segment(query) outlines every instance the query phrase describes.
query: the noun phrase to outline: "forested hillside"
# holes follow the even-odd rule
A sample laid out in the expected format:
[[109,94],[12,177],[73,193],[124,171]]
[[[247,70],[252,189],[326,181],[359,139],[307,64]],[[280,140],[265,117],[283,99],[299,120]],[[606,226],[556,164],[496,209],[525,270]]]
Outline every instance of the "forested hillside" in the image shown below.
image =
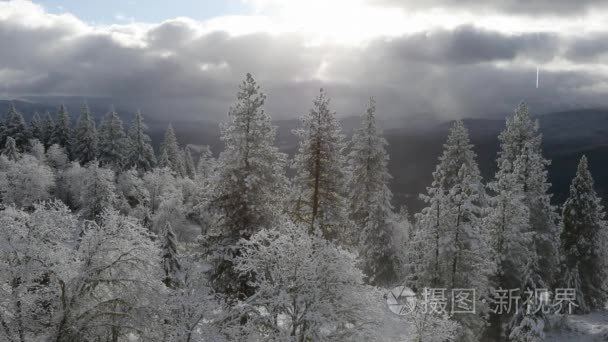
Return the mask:
[[[525,102],[519,103],[505,121],[456,121],[427,132],[415,143],[388,130],[386,137],[377,118],[376,102],[372,97],[351,133],[346,134],[323,88],[293,131],[296,143],[277,142],[277,129],[265,108],[266,95],[250,74],[246,75],[220,131],[221,148],[215,153],[207,146],[184,141],[172,124],[167,125],[159,147],[155,149],[143,112],[134,113],[127,124],[113,107],[98,121],[86,103],[76,113],[61,105],[50,113],[37,112],[26,120],[17,104],[10,104],[0,128],[0,337],[7,341],[441,341],[542,341],[558,317],[602,311],[608,298],[608,232],[604,210],[592,173],[604,157],[603,112],[586,112],[587,122],[571,127],[568,113],[533,118]],[[405,288],[418,300],[418,305],[393,310]],[[549,180],[558,179],[562,188],[567,173],[569,190],[555,197]],[[560,134],[566,125],[571,132],[587,130],[588,135],[577,135],[580,144],[571,143],[572,134]],[[419,199],[418,205],[401,206],[415,194]],[[552,179],[552,172],[561,167],[560,176]],[[414,179],[419,185],[404,190]],[[568,169],[575,157],[577,169]],[[431,159],[435,170],[426,170]]]

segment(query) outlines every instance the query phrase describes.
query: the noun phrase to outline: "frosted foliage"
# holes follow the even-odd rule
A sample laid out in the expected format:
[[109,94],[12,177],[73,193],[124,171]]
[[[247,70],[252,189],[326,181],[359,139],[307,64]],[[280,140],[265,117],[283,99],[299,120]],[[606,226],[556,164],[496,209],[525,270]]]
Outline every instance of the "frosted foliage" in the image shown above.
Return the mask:
[[4,325],[0,332],[3,340],[14,341],[83,341],[111,335],[123,338],[129,334],[149,340],[159,336],[157,330],[158,324],[152,311],[162,285],[159,280],[159,249],[150,239],[146,231],[132,220],[109,211],[102,215],[99,225],[89,222],[80,222],[70,213],[68,208],[58,202],[36,205],[31,213],[9,208],[0,215],[0,222],[2,226],[0,244],[0,280],[4,286],[0,287],[1,294],[0,306]]
[[50,196],[50,191],[55,183],[55,177],[51,169],[42,162],[30,155],[24,155],[16,161],[8,161],[5,167],[0,172],[0,197],[4,204],[13,204],[20,207],[29,207],[39,201],[48,199]]
[[370,307],[366,302],[366,288],[362,284],[362,274],[355,266],[355,259],[353,255],[339,248],[318,235],[309,235],[304,227],[287,223],[277,230],[263,230],[252,236],[250,240],[241,240],[241,255],[235,259],[236,270],[242,273],[253,273],[257,275],[252,281],[257,293],[234,308],[240,315],[247,314],[252,328],[261,339],[335,341],[350,341],[368,338],[373,334],[374,315],[365,310]]
[[269,115],[262,109],[266,97],[251,75],[247,74],[246,78],[239,87],[237,102],[230,108],[229,121],[221,126],[221,138],[225,145],[225,149],[220,155],[217,162],[217,173],[213,181],[214,185],[210,208],[220,216],[222,234],[236,238],[249,236],[262,227],[267,227],[275,223],[284,199],[286,182],[285,171],[286,156],[274,146],[276,134]]
[[346,200],[346,186],[347,174],[346,159],[343,154],[345,145],[340,125],[336,118],[336,113],[330,110],[330,101],[322,88],[308,114],[301,117],[302,127],[294,132],[299,137],[299,147],[293,162],[293,168],[296,173],[293,182],[293,189],[290,201],[290,210],[293,220],[308,225],[309,233],[319,229],[327,239],[338,239],[349,245],[349,235],[348,208]]

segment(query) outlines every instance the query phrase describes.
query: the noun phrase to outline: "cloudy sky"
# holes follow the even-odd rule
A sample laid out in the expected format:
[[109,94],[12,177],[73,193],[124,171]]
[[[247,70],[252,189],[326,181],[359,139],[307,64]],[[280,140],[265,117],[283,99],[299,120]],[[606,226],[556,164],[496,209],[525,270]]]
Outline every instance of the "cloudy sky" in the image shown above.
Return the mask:
[[[437,117],[441,118],[498,116],[509,112],[521,100],[527,100],[537,113],[571,108],[608,106],[608,24],[608,7],[599,0],[217,0],[111,0],[94,2],[77,0],[49,0],[39,1],[13,0],[0,2],[0,98],[26,98],[36,96],[74,96],[80,98],[107,98],[118,106],[141,108],[150,115],[178,118],[222,120],[234,98],[236,87],[246,72],[251,72],[268,94],[267,109],[275,118],[292,118],[304,113],[321,86],[327,90],[339,115],[346,116],[359,114],[370,96],[374,96],[383,117]],[[536,88],[536,69],[540,70],[540,85]]]

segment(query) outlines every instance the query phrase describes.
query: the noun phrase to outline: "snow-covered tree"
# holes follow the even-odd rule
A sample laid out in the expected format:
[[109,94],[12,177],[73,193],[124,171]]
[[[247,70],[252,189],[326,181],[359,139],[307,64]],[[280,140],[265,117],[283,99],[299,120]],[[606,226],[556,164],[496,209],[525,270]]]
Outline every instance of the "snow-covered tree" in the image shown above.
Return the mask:
[[51,145],[56,144],[64,148],[69,152],[71,149],[73,138],[73,131],[71,125],[71,120],[68,111],[64,105],[60,105],[57,112],[56,116],[56,120],[50,134],[48,144]]
[[196,175],[195,179],[200,178],[210,178],[214,175],[216,165],[216,161],[209,147],[210,146],[204,146],[200,154],[196,169],[195,175]]
[[44,140],[44,129],[42,120],[39,113],[36,111],[33,116],[31,122],[30,120],[29,130],[31,134],[31,138],[36,139],[37,139],[41,142],[45,141]]
[[156,158],[152,146],[150,145],[151,141],[150,137],[146,133],[148,126],[145,124],[143,114],[138,110],[128,132],[127,154],[125,166],[128,167],[134,167],[143,172],[151,170],[156,163]]
[[51,169],[45,164],[29,154],[24,154],[20,159],[9,161],[8,166],[5,170],[0,170],[0,197],[4,204],[13,204],[19,207],[30,207],[36,202],[45,200],[50,197],[50,190],[54,186],[55,178]]
[[57,341],[62,342],[103,340],[110,341],[124,341],[134,338],[140,340],[160,340],[158,307],[162,305],[160,251],[147,230],[136,223],[133,219],[121,216],[114,212],[106,212],[101,217],[100,224],[79,221],[64,204],[58,201],[35,205],[33,210],[21,211],[10,207],[0,215],[0,306],[0,341]]
[[196,252],[181,256],[179,260],[181,269],[180,287],[174,289],[169,292],[167,304],[169,328],[165,330],[165,340],[184,342],[209,340],[214,341],[226,341],[227,337],[219,333],[217,319],[222,313],[222,308],[216,298],[215,294],[209,284],[205,267],[205,263],[201,262],[200,257]]
[[184,149],[183,153],[184,157],[184,169],[185,175],[191,179],[195,179],[195,174],[196,172],[193,158],[191,152],[191,150],[187,145]]
[[537,271],[538,267],[535,260],[532,259],[523,275],[522,294],[516,313],[509,324],[509,334],[508,332],[509,341],[522,342],[540,342],[545,341],[545,335],[544,331],[546,319],[544,310],[542,308],[543,305],[547,305],[547,286],[543,281]]
[[167,222],[161,234],[162,267],[164,272],[163,283],[169,288],[175,288],[179,286],[180,282],[178,273],[180,269],[179,257],[177,251],[177,243],[176,236],[170,223]]
[[471,341],[478,340],[485,324],[485,317],[488,307],[480,300],[488,295],[490,289],[489,278],[494,266],[488,257],[491,253],[490,239],[486,230],[482,229],[481,206],[485,200],[481,177],[469,139],[468,132],[462,121],[456,121],[450,131],[441,157],[433,175],[433,183],[422,198],[427,205],[417,217],[416,233],[410,246],[409,264],[414,268],[410,278],[417,289],[427,287],[452,289],[457,288],[475,288],[478,296],[477,315],[454,315],[454,319],[462,324],[462,339]]
[[100,162],[102,166],[111,168],[116,171],[121,170],[124,164],[126,155],[126,137],[122,122],[115,110],[111,108],[102,121],[99,131],[98,156]]
[[274,146],[276,132],[269,115],[264,111],[263,107],[266,96],[260,89],[251,75],[247,74],[246,78],[239,87],[237,102],[229,111],[229,122],[222,125],[222,140],[225,144],[225,150],[221,153],[217,162],[217,179],[214,180],[215,186],[211,207],[221,215],[221,235],[232,237],[234,242],[240,237],[248,237],[262,227],[268,227],[275,223],[282,204],[286,182],[284,169],[287,157]]
[[152,215],[156,214],[162,202],[172,197],[177,197],[181,198],[181,193],[177,186],[177,182],[171,170],[167,168],[154,168],[153,170],[146,173],[143,177],[144,185],[149,193],[149,205]]
[[[499,167],[498,174],[507,173],[516,173],[517,180],[522,186],[526,204],[530,212],[530,228],[534,235],[534,244],[538,260],[539,273],[547,284],[553,284],[559,264],[559,230],[557,224],[557,214],[554,207],[550,203],[549,184],[547,180],[547,167],[551,162],[543,158],[541,146],[542,135],[540,134],[538,122],[532,119],[526,104],[522,102],[518,105],[513,116],[507,118],[505,130],[499,135],[500,149],[497,162]],[[520,157],[520,166],[515,170],[515,161]]]
[[[236,318],[246,314],[249,324],[234,339],[255,334],[262,340],[320,341],[331,340],[347,340],[352,341],[369,339],[373,331],[375,316],[367,311],[370,307],[365,295],[366,287],[362,285],[362,274],[355,266],[355,257],[319,235],[311,235],[307,233],[308,228],[287,223],[276,230],[262,230],[252,236],[250,240],[241,239],[241,253],[236,259],[236,269],[242,274],[257,274],[251,281],[256,290],[254,295],[226,313]],[[240,328],[238,319],[234,325]]]
[[397,223],[391,203],[392,194],[387,185],[391,178],[387,169],[388,155],[385,149],[387,143],[376,124],[374,99],[371,99],[360,128],[356,130],[353,136],[351,150],[348,157],[351,177],[348,185],[350,209],[350,217],[353,223],[353,228],[349,234],[354,245],[360,250],[363,263],[363,269],[371,284],[389,284],[396,276],[398,259],[397,255],[399,247],[392,244]]
[[606,257],[608,245],[608,227],[606,222],[604,209],[599,198],[594,189],[594,181],[588,167],[587,157],[583,156],[579,162],[576,175],[571,183],[569,196],[563,206],[562,215],[561,244],[564,258],[563,262],[564,272],[564,287],[576,288],[578,311],[587,312],[593,309],[604,308],[605,304],[608,299],[608,261]]
[[31,135],[29,130],[21,113],[17,111],[13,103],[11,103],[4,123],[2,145],[5,145],[6,141],[9,137],[13,138],[19,151],[24,151],[28,145]]
[[84,194],[88,180],[87,168],[81,166],[79,162],[74,161],[59,169],[55,169],[56,179],[56,185],[53,192],[55,197],[61,200],[73,210],[76,211],[80,209],[83,205]]
[[[149,205],[150,195],[144,183],[143,178],[139,177],[137,169],[132,168],[119,174],[117,178],[117,190],[119,191],[120,195],[126,202],[130,209],[136,209],[140,210]],[[131,210],[127,210],[128,213],[135,214]],[[135,217],[140,217],[136,213]]]
[[114,172],[110,169],[104,168],[99,166],[95,159],[86,166],[86,181],[80,202],[82,206],[81,209],[81,214],[85,219],[92,220],[99,220],[104,211],[114,208],[116,201],[116,193],[114,179]]
[[[533,248],[533,235],[530,231],[530,213],[525,201],[525,197],[522,184],[517,181],[516,173],[497,173],[495,180],[488,185],[489,190],[495,195],[488,200],[490,205],[484,219],[484,225],[490,234],[497,270],[494,282],[496,287],[509,289],[518,288],[524,283],[522,276],[526,274],[528,263],[536,258],[536,254]],[[517,168],[523,166],[521,157],[515,161]],[[501,169],[511,169],[511,166],[504,165]],[[510,163],[504,159],[503,163]]]
[[111,341],[127,340],[130,335],[139,340],[151,340],[160,339],[158,312],[155,308],[161,305],[161,290],[160,249],[152,240],[149,231],[137,223],[134,219],[119,215],[113,211],[106,211],[99,218],[99,224],[90,223],[85,227],[76,255],[77,264],[72,276],[60,282],[64,284],[62,294],[56,333],[52,340],[61,341],[86,341],[104,337]]
[[81,110],[81,115],[80,115],[75,133],[74,143],[72,147],[72,154],[75,160],[78,160],[81,164],[85,165],[94,160],[97,156],[97,152],[98,138],[94,120],[91,115],[90,110],[87,104],[84,104]]
[[[427,205],[417,217],[416,233],[413,243],[420,246],[412,248],[416,261],[412,260],[420,268],[417,273],[419,287],[451,285],[453,279],[456,284],[456,275],[453,271],[450,262],[445,262],[453,258],[447,257],[454,248],[459,249],[463,247],[457,245],[470,243],[481,236],[471,235],[471,230],[479,227],[479,206],[482,194],[481,178],[466,128],[461,121],[457,121],[451,129],[441,157],[433,175],[433,182],[427,189],[427,195],[420,195]],[[454,259],[458,265],[458,258]]]
[[233,258],[240,254],[239,247],[235,245],[240,238],[248,238],[254,233],[264,227],[270,227],[277,223],[281,213],[285,194],[287,180],[285,174],[286,156],[274,145],[276,133],[270,117],[263,108],[266,97],[251,75],[247,74],[245,79],[239,87],[236,104],[232,106],[229,112],[229,122],[221,125],[222,137],[225,147],[217,162],[217,173],[213,180],[212,197],[209,202],[209,208],[219,221],[215,228],[215,236],[218,240],[214,249],[213,270],[212,278],[214,287],[218,292],[224,293],[229,301],[245,297],[253,293],[248,277],[240,277],[234,273]]
[[55,169],[63,169],[67,165],[69,160],[66,152],[64,148],[57,144],[53,144],[47,149],[46,157],[48,165]]
[[30,146],[29,154],[30,154],[35,157],[38,161],[43,162],[47,161],[46,160],[45,152],[45,148],[43,144],[37,139],[32,139],[29,144]]
[[165,133],[164,139],[161,145],[160,150],[159,166],[168,168],[172,170],[179,176],[184,176],[184,165],[179,146],[178,141],[173,128],[170,123]]
[[319,228],[326,238],[346,240],[348,221],[348,209],[346,201],[346,160],[343,154],[345,144],[340,125],[336,118],[335,112],[331,111],[329,107],[330,101],[322,88],[319,95],[313,102],[313,107],[308,114],[301,118],[303,127],[293,132],[300,138],[299,147],[293,165],[296,175],[293,181],[294,187],[292,194],[290,211],[295,222],[307,224],[311,233]]
[[81,276],[73,270],[75,265],[74,250],[74,239],[78,223],[65,205],[58,201],[42,205],[38,204],[33,212],[18,210],[10,206],[0,214],[0,274],[0,341],[43,341],[56,340],[56,328],[59,321],[60,302],[67,299],[61,293],[61,282],[55,280]]
[[11,137],[6,138],[6,142],[2,151],[2,155],[6,157],[8,159],[14,161],[18,160],[20,156],[20,154],[18,151],[16,141]]
[[40,141],[44,144],[45,148],[47,148],[51,146],[51,138],[55,125],[54,121],[50,113],[51,112],[46,111],[45,116],[42,128],[43,130],[43,139]]
[[213,157],[211,152],[208,146],[205,146],[200,155],[194,180],[194,186],[195,190],[190,202],[190,206],[189,210],[191,218],[195,220],[201,227],[204,234],[215,224],[214,214],[208,209],[212,197],[212,190],[214,186],[213,179],[215,172],[216,161]]
[[416,301],[416,306],[411,312],[404,315],[407,322],[410,322],[413,327],[413,341],[420,342],[450,342],[458,340],[460,325],[449,317],[448,313],[434,312],[431,308],[433,304],[429,299],[419,295]]
[[156,168],[143,175],[143,182],[149,196],[147,204],[147,211],[142,218],[146,226],[156,232],[161,233],[167,222],[171,223],[179,238],[183,237],[181,233],[186,223],[186,209],[184,205],[184,197],[183,190],[173,172],[173,171],[167,168]]
[[[520,155],[515,162],[515,168],[505,164],[500,169],[512,169],[518,171],[511,173],[505,173],[497,172],[495,180],[487,186],[493,195],[489,200],[489,204],[484,221],[484,227],[490,233],[494,260],[496,267],[496,271],[492,278],[492,285],[498,289],[519,289],[527,282],[525,277],[529,277],[528,281],[535,279],[534,272],[530,267],[537,265],[533,242],[533,234],[530,230],[530,213],[525,201],[522,183],[518,182],[517,173],[524,164],[524,156]],[[523,316],[511,317],[510,313],[490,313],[490,324],[485,333],[485,338],[500,340],[506,338],[509,334],[505,329],[507,324],[511,319],[514,330],[519,324],[528,324],[533,317],[524,318]],[[514,334],[518,336],[528,328],[523,326]],[[507,159],[502,163],[510,163]]]

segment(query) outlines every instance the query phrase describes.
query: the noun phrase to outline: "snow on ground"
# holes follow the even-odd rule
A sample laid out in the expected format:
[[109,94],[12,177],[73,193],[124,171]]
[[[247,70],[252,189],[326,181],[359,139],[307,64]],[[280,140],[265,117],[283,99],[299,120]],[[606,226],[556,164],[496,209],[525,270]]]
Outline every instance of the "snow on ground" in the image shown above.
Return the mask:
[[561,342],[570,341],[585,342],[608,341],[608,311],[599,311],[584,315],[573,315],[557,318],[552,322],[553,330],[547,334],[546,342]]

